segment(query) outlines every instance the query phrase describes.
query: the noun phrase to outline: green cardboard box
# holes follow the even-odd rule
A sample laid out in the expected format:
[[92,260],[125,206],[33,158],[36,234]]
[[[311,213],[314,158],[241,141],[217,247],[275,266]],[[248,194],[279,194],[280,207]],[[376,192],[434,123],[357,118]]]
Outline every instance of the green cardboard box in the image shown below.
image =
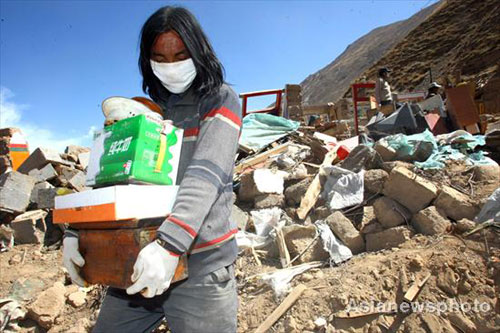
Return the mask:
[[135,183],[167,185],[175,185],[183,135],[183,130],[163,121],[158,120],[143,114],[119,121],[95,133],[94,140],[87,172],[86,185],[94,187],[109,185]]

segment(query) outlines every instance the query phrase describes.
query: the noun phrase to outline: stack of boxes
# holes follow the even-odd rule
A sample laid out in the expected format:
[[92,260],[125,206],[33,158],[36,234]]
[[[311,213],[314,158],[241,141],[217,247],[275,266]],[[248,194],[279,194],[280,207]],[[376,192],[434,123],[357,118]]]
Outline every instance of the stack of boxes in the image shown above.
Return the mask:
[[[81,273],[87,282],[103,284],[120,288],[126,288],[132,284],[130,278],[135,260],[140,250],[155,238],[156,230],[170,212],[174,204],[178,188],[176,180],[183,134],[183,130],[147,114],[143,114],[123,119],[95,133],[87,174],[86,185],[92,187],[92,190],[55,197],[54,223],[69,223],[71,227],[79,230],[79,248],[86,261]],[[186,257],[180,263],[174,280],[179,280],[186,276]]]

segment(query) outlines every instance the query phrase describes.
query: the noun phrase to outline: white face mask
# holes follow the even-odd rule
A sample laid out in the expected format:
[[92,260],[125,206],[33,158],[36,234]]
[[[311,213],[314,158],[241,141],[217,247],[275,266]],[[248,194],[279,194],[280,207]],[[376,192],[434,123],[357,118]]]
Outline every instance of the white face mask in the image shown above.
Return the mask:
[[185,92],[189,88],[197,74],[195,66],[191,58],[185,60],[172,63],[161,63],[150,60],[151,67],[155,75],[162,83],[164,87],[172,93],[177,94]]

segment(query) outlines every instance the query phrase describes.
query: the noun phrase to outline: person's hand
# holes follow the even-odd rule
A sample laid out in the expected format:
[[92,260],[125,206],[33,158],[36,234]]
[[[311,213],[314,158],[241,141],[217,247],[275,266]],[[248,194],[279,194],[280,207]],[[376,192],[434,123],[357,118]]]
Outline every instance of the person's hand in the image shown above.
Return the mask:
[[76,267],[83,267],[85,263],[84,259],[81,255],[78,250],[78,237],[74,237],[66,236],[63,241],[63,265],[68,271],[72,281],[80,287],[85,287],[86,283],[79,274],[79,269]]
[[179,260],[179,255],[170,252],[154,241],[141,250],[135,263],[133,272],[131,279],[134,284],[125,291],[130,295],[140,292],[144,297],[149,298],[160,295],[169,288],[172,279],[176,270]]

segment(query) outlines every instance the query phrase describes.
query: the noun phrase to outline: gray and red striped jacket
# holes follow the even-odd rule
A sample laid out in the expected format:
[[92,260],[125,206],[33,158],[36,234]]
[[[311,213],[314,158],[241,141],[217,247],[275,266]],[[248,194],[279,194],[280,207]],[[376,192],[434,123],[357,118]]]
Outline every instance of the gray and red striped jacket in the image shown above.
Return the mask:
[[189,253],[188,265],[189,275],[205,274],[233,263],[237,255],[237,247],[234,239],[237,229],[236,222],[230,220],[232,204],[232,182],[235,157],[241,126],[241,111],[238,96],[228,85],[224,84],[218,94],[199,99],[190,88],[184,95],[171,94],[166,105],[162,105],[164,110],[164,118],[172,120],[175,126],[185,129],[176,184],[180,186],[172,212],[158,229],[158,236],[183,253]]

